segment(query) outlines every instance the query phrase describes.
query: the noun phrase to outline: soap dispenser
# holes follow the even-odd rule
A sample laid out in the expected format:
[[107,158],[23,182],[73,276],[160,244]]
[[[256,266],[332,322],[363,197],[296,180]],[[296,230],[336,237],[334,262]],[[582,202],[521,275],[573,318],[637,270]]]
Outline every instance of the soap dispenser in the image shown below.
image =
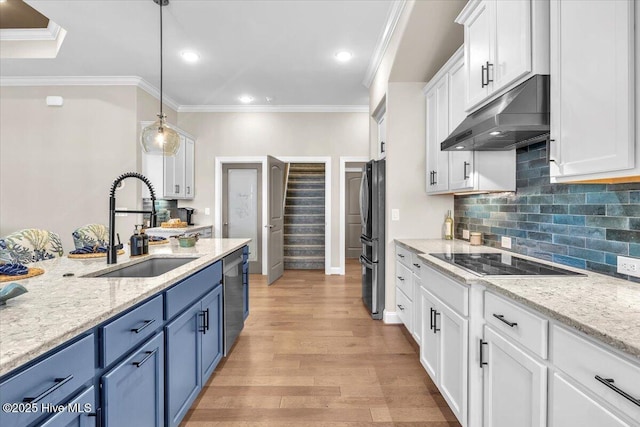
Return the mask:
[[139,225],[135,225],[134,234],[130,238],[130,255],[135,256],[144,255],[143,248],[143,238],[138,229]]
[[146,234],[145,229],[143,225],[141,225],[141,230],[140,234],[142,241],[142,254],[146,255],[147,254],[149,253],[149,236],[150,235]]

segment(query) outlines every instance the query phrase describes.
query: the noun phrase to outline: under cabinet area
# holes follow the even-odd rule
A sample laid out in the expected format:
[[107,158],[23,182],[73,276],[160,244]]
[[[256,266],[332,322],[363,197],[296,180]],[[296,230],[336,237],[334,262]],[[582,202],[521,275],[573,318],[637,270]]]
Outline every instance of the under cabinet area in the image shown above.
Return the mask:
[[[180,146],[178,151],[175,156],[165,156],[154,154],[149,154],[142,152],[142,174],[150,180],[153,186],[156,198],[177,199],[193,199],[195,195],[195,138],[183,131],[174,127],[179,134],[180,140]],[[144,186],[143,191],[143,198],[150,198],[149,191]]]
[[551,0],[551,114],[550,173],[552,182],[568,182],[598,180],[633,178],[636,182],[640,177],[640,147],[637,134],[640,121],[638,114],[640,87],[638,60],[640,48],[640,32],[637,27],[640,22],[640,6],[637,1],[569,1]]
[[464,109],[464,99],[466,86],[463,50],[462,46],[447,62],[424,88],[426,104],[426,194],[439,194],[484,191],[516,191],[516,157],[515,150],[505,151],[442,151],[440,145],[466,117]]

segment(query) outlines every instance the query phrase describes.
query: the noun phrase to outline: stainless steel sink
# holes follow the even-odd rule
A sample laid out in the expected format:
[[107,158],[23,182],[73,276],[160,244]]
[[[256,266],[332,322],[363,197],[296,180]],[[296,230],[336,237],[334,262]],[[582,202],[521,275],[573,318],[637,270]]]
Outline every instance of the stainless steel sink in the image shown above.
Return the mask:
[[190,257],[186,258],[153,258],[142,261],[132,265],[128,265],[105,273],[98,273],[89,275],[89,277],[118,277],[123,278],[146,277],[155,277],[165,273],[194,260],[198,258]]

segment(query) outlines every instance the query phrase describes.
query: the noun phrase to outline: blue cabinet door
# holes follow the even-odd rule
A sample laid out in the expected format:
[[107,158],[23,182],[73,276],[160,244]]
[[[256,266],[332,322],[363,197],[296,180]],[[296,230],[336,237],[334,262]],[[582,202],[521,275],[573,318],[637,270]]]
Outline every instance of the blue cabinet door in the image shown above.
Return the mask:
[[202,309],[201,301],[198,301],[165,327],[166,345],[166,372],[167,404],[167,425],[176,426],[184,416],[197,396],[202,387],[201,376],[201,340],[200,336],[205,325],[205,314]]
[[202,382],[203,386],[211,375],[221,359],[223,355],[223,334],[222,327],[223,323],[222,302],[222,285],[218,285],[215,289],[205,296],[202,301],[202,308],[205,315],[205,328],[201,336],[202,344]]
[[64,405],[64,411],[58,413],[47,419],[40,427],[96,427],[98,414],[95,402],[95,388],[91,386],[78,396]]
[[101,378],[102,388],[102,408],[104,415],[105,425],[109,427],[131,426],[142,427],[162,427],[164,423],[164,334],[160,332],[150,340],[134,351],[129,356]]

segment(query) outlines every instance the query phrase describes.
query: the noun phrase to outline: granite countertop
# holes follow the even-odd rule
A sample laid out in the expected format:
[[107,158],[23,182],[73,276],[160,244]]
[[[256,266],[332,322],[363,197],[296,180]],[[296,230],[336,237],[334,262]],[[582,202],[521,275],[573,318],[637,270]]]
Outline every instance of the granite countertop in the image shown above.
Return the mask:
[[198,230],[212,227],[212,224],[206,225],[207,224],[201,225],[197,225],[189,225],[186,227],[157,227],[145,228],[145,232],[153,231],[162,232],[169,232],[173,231],[178,234],[194,230]]
[[[419,258],[428,265],[460,282],[468,285],[479,284],[530,307],[549,317],[608,344],[630,355],[640,358],[640,284],[596,273],[541,260],[536,258],[483,246],[471,246],[465,241],[428,240],[424,239],[397,239],[396,242],[406,248],[420,253]],[[587,276],[526,276],[478,276],[456,266],[429,255],[429,253],[446,253],[449,252],[477,253],[484,252],[508,253],[520,257],[582,273]]]
[[[71,259],[67,256],[28,265],[44,269],[45,273],[36,277],[15,281],[27,289],[28,293],[7,301],[7,305],[0,307],[0,376],[67,341],[185,278],[248,243],[249,239],[216,239],[201,239],[194,247],[184,248],[169,244],[150,246],[150,256],[130,258],[128,253],[119,256],[117,265],[106,265],[106,258],[82,259]],[[195,257],[193,261],[156,277],[140,278],[113,278],[81,277],[102,270],[113,270],[149,257]],[[67,273],[73,273],[72,277],[62,277]]]

